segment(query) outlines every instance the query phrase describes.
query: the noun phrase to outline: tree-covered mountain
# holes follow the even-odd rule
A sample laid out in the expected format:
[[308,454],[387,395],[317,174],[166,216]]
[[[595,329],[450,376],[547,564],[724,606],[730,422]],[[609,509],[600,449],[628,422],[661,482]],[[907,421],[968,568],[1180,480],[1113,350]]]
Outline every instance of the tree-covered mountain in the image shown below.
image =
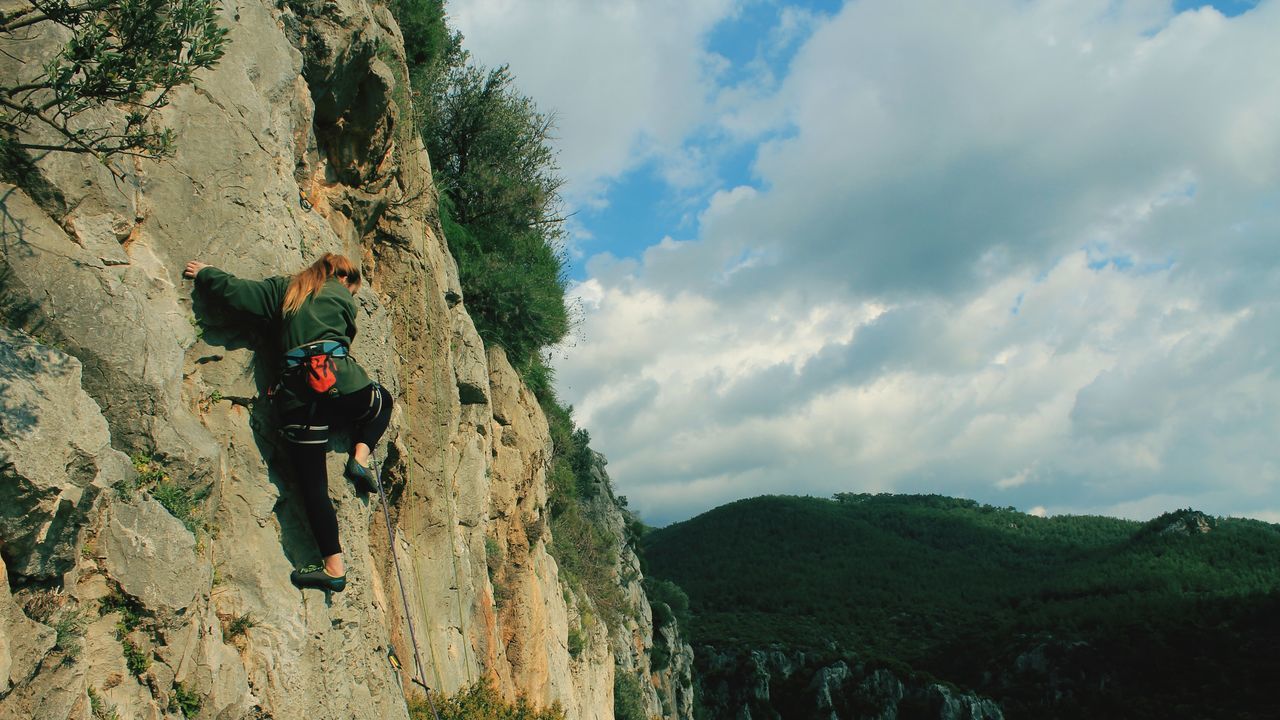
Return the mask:
[[944,496],[838,495],[834,498],[764,497],[740,501],[646,535],[645,548],[650,574],[679,584],[689,596],[694,644],[720,649],[774,647],[852,657],[927,674],[1000,700],[1009,717],[1170,717],[1273,717],[1280,704],[1268,687],[1280,668],[1280,527],[1259,521],[1214,518],[1189,509],[1168,513],[1145,523],[1101,517],[1069,516],[1045,518]]

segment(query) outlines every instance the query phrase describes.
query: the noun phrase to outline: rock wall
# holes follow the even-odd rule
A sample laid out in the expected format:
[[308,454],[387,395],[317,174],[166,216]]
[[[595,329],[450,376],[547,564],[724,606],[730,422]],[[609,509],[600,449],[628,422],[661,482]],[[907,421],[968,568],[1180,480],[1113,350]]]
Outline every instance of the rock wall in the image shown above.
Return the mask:
[[[646,660],[654,638],[634,556],[620,552],[635,621],[610,630],[562,585],[548,545],[546,467],[551,451],[546,419],[499,349],[485,349],[467,315],[454,265],[439,230],[428,158],[405,120],[408,95],[401,36],[388,10],[358,0],[270,3],[237,0],[223,6],[231,43],[220,64],[174,94],[162,120],[176,132],[176,154],[167,161],[128,160],[109,168],[84,155],[47,153],[20,185],[0,183],[0,559],[0,718],[85,718],[111,715],[141,718],[406,718],[405,694],[418,692],[414,642],[426,684],[447,694],[486,678],[510,698],[523,693],[541,706],[560,702],[569,718],[612,718],[615,666],[645,677],[651,716],[691,717],[691,707]],[[389,494],[390,536],[379,499],[358,494],[341,476],[345,440],[335,440],[329,462],[330,492],[338,513],[349,584],[342,594],[296,590],[288,580],[290,569],[317,556],[265,396],[273,374],[265,331],[204,302],[180,276],[185,261],[197,258],[250,279],[293,272],[325,251],[358,258],[368,280],[358,295],[360,332],[352,352],[398,401],[390,430],[375,458]],[[35,71],[60,40],[50,32],[0,40],[0,72],[11,78]],[[586,633],[584,652],[569,653],[569,627]],[[114,111],[94,111],[85,122],[116,122]]]
[[725,651],[699,646],[697,658],[699,682],[702,686],[702,700],[710,717],[750,720],[775,720],[779,718],[834,720],[841,718],[864,718],[868,720],[892,720],[899,717],[935,720],[1003,720],[1002,708],[994,701],[929,679],[919,678],[851,658],[781,649],[737,650]]
[[[694,711],[693,678],[693,649],[681,636],[675,621],[659,630],[655,628],[653,611],[643,586],[644,579],[640,561],[628,537],[627,524],[630,519],[615,495],[606,468],[607,462],[603,456],[595,453],[591,469],[593,492],[586,511],[614,536],[621,540],[613,573],[616,581],[623,591],[623,601],[627,610],[621,623],[612,627],[609,640],[618,668],[642,679],[641,690],[649,716],[691,718]],[[657,645],[667,656],[667,662],[661,665],[653,660]]]

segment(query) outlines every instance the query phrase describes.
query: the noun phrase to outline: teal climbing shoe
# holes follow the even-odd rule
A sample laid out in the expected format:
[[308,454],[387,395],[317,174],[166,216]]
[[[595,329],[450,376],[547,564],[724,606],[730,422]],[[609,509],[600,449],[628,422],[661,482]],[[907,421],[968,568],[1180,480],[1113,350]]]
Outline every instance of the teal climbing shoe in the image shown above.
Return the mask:
[[370,493],[376,492],[377,489],[376,480],[371,469],[358,463],[353,456],[348,459],[345,470],[345,476],[352,481],[356,488],[361,492]]
[[346,583],[345,575],[336,577],[329,575],[321,565],[310,565],[291,572],[291,580],[294,585],[300,588],[313,588],[335,592],[341,592],[345,589]]

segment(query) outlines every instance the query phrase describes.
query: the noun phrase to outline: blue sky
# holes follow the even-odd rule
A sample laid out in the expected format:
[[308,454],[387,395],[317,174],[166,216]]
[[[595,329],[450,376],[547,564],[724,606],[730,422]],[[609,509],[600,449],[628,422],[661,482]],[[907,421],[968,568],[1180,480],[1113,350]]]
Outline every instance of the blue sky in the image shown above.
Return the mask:
[[1280,242],[1280,79],[1280,3],[1081,0],[1069,4],[1015,0],[790,3],[765,0],[546,0],[469,0],[448,5],[475,58],[486,64],[510,63],[521,89],[558,117],[575,298],[583,313],[573,340],[554,354],[560,392],[610,461],[612,480],[650,523],[675,521],[733,499],[765,493],[938,492],[1031,511],[1149,517],[1177,506],[1280,521],[1280,466],[1272,449],[1280,424]]
[[1228,0],[1216,2],[1204,2],[1196,0],[1178,0],[1172,4],[1176,12],[1196,9],[1206,6],[1212,7],[1225,16],[1234,17],[1250,10],[1258,4],[1257,0]]
[[[604,252],[622,258],[639,258],[645,249],[664,237],[687,238],[696,233],[696,216],[691,212],[715,190],[753,183],[752,169],[757,143],[734,140],[713,128],[701,128],[685,140],[684,147],[705,154],[712,167],[713,181],[695,189],[671,187],[663,177],[659,162],[653,161],[629,170],[609,182],[599,207],[578,208],[580,221],[585,237],[575,238],[570,260],[570,276],[576,280],[586,279],[585,258],[592,254]],[[716,79],[720,87],[756,82],[762,67],[777,77],[784,77],[788,63],[804,39],[801,29],[790,41],[778,46],[770,45],[770,33],[780,25],[780,16],[786,8],[802,8],[819,16],[828,16],[838,11],[842,3],[832,0],[786,5],[761,1],[743,3],[735,12],[710,28],[705,35],[705,49],[725,61]]]
[[[608,253],[621,258],[639,258],[644,250],[663,237],[686,238],[696,233],[696,217],[690,216],[691,205],[715,189],[756,183],[752,170],[756,146],[754,142],[725,142],[725,136],[714,132],[691,135],[684,146],[707,154],[714,164],[714,181],[691,195],[686,188],[674,189],[666,183],[656,162],[650,162],[626,171],[608,183],[598,207],[577,207],[579,235],[574,238],[568,273],[575,280],[587,279],[585,260],[594,253]],[[805,38],[799,35],[779,49],[769,47],[769,33],[778,26],[780,16],[786,8],[800,8],[824,18],[835,14],[844,4],[838,0],[783,4],[759,0],[742,4],[737,11],[712,27],[706,34],[705,48],[727,62],[716,81],[725,87],[753,81],[761,64],[777,77],[784,76],[790,60]],[[1175,13],[1208,6],[1231,18],[1252,9],[1258,3],[1253,0],[1231,0],[1209,4],[1197,0],[1179,0],[1172,5]]]

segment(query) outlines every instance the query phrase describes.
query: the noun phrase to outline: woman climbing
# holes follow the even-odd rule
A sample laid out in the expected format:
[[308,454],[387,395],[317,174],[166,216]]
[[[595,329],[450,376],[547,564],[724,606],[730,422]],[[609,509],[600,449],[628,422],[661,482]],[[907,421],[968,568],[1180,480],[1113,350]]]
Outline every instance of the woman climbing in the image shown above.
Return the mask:
[[191,261],[185,267],[184,276],[195,280],[198,289],[226,302],[231,307],[268,321],[284,347],[279,382],[273,395],[285,444],[302,490],[304,505],[323,563],[295,570],[290,576],[294,585],[342,592],[346,581],[335,510],[328,495],[326,461],[330,425],[348,423],[354,425],[352,454],[346,464],[345,475],[364,493],[378,489],[368,459],[389,423],[393,401],[386,389],[373,381],[348,353],[356,332],[354,297],[361,283],[360,272],[346,256],[326,254],[310,266],[290,277],[281,276],[259,281],[244,280],[199,261]]

